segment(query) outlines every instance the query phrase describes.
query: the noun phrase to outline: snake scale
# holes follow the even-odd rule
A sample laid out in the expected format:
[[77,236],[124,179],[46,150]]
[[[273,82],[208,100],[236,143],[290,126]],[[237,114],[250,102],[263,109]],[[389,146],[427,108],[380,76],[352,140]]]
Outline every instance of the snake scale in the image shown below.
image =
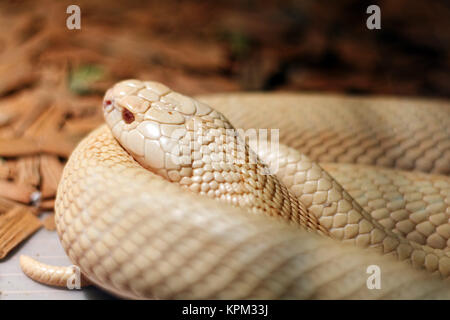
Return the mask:
[[[257,298],[268,299],[358,299],[435,298],[450,299],[450,162],[450,108],[446,103],[380,98],[373,99],[287,94],[228,94],[204,96],[197,100],[178,93],[157,82],[126,80],[115,85],[104,95],[103,106],[106,123],[86,137],[73,152],[67,163],[58,189],[55,207],[55,219],[60,240],[71,261],[80,268],[85,282],[94,284],[120,297],[139,299],[237,299]],[[64,286],[73,272],[71,268],[49,266],[22,255],[21,268],[33,279],[47,284]],[[235,133],[233,125],[237,128],[279,128],[280,144],[269,144],[267,148],[251,148],[253,141]],[[377,265],[381,273],[381,289],[369,290],[367,267]]]

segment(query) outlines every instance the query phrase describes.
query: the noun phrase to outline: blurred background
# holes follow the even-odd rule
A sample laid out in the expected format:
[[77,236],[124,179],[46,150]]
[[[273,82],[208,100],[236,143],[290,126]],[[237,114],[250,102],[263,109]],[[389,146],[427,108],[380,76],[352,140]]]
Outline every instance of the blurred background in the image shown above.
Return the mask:
[[[105,88],[119,79],[133,77],[159,80],[183,92],[190,94],[224,91],[249,90],[286,90],[444,97],[450,96],[450,5],[449,1],[403,0],[368,1],[352,0],[308,0],[298,1],[248,0],[204,1],[149,1],[128,0],[120,1],[2,1],[0,5],[0,97],[56,78],[67,79],[70,91],[77,94],[102,94]],[[382,30],[366,29],[366,8],[371,4],[378,4],[381,9]],[[81,7],[81,30],[67,30],[66,25],[66,7],[75,3]]]

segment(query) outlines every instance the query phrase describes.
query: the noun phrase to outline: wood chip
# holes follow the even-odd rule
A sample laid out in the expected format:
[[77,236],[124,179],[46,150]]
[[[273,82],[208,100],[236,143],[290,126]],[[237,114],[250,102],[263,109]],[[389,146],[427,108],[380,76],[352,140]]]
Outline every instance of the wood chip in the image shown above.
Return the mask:
[[55,217],[53,213],[51,214],[50,214],[43,219],[43,222],[42,222],[45,229],[52,231],[56,230],[56,228]]
[[39,206],[39,210],[42,212],[52,210],[54,210],[55,200],[56,199],[51,199],[47,200],[44,200],[40,202]]
[[23,203],[27,204],[31,202],[32,196],[33,193],[37,192],[37,189],[28,185],[21,185],[16,183],[3,180],[0,180],[0,196],[5,198]]
[[52,155],[43,154],[40,159],[41,186],[41,190],[42,198],[44,199],[55,196],[59,181],[62,175],[63,166],[57,157]]
[[69,138],[65,135],[57,133],[58,134],[50,135],[40,140],[42,141],[36,141],[31,138],[26,138],[0,139],[0,157],[15,157],[33,155],[41,153],[49,153],[67,158],[68,158],[78,142],[71,138]]
[[14,248],[24,240],[40,228],[42,225],[41,221],[27,208],[19,206],[0,216],[0,259],[2,259]]
[[17,164],[18,160],[16,159],[11,159],[6,161],[6,164],[9,169],[9,174],[6,180],[15,180],[15,179],[17,175]]
[[45,136],[47,137],[42,137],[39,143],[40,149],[42,153],[48,153],[66,158],[68,158],[78,143],[78,139],[73,139],[71,136],[58,133],[53,134]]
[[12,115],[4,113],[1,113],[0,116],[0,127],[2,127],[7,125],[12,121],[14,117]]
[[15,56],[11,55],[7,57],[3,57],[3,61],[7,61],[7,63],[0,64],[0,74],[7,75],[0,78],[0,95],[4,95],[5,93],[19,89],[31,84],[36,78],[36,73],[31,63],[25,62],[22,57],[12,58]]
[[18,202],[1,197],[0,198],[0,215],[5,213],[9,211],[15,207],[20,206],[22,205],[18,203]]
[[77,118],[66,122],[64,126],[64,131],[68,132],[69,134],[76,135],[85,135],[97,127],[101,124],[103,120],[99,117],[90,117],[88,118]]
[[36,154],[40,152],[40,148],[38,144],[33,139],[27,138],[23,138],[4,139],[0,139],[0,156],[5,157],[14,157],[28,155],[32,155]]
[[10,168],[6,161],[0,161],[0,179],[5,179],[5,180],[9,178],[10,176]]
[[32,137],[36,137],[40,138],[42,136],[48,135],[54,132],[58,131],[64,120],[65,112],[61,108],[56,105],[52,105],[52,106],[42,113],[30,127],[24,132],[24,136]]
[[24,110],[19,120],[13,124],[11,129],[15,132],[17,136],[21,136],[49,107],[49,103],[50,103],[48,94],[41,92],[43,91],[38,91],[33,94],[29,96],[28,101],[26,101]]
[[20,158],[17,162],[17,177],[15,181],[19,184],[24,185],[28,185],[36,187],[40,183],[39,160],[39,156],[28,156]]

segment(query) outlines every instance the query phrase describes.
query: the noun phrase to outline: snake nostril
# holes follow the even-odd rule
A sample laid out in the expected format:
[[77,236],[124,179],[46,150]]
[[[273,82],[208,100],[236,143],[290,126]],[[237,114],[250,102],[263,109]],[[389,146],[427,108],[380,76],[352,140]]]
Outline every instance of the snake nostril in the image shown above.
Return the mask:
[[133,122],[134,122],[135,118],[134,114],[130,111],[129,110],[124,108],[122,111],[122,117],[125,122],[125,123],[129,124]]

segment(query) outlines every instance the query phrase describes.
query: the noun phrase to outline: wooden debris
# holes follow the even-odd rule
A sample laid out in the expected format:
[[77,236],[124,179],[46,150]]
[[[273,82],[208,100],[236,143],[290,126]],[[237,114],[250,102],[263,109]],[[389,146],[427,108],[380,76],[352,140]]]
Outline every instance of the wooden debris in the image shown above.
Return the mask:
[[70,134],[77,135],[85,135],[90,132],[97,127],[102,123],[99,118],[90,117],[88,118],[79,118],[68,121],[65,124],[65,131]]
[[30,84],[36,79],[36,75],[31,64],[27,62],[24,63],[24,57],[9,55],[8,63],[0,64],[0,74],[5,75],[0,78],[0,95],[4,94],[8,92],[16,89]]
[[[16,207],[25,207],[25,206],[15,201],[7,199],[3,197],[0,197],[0,216],[3,214]],[[33,213],[37,211],[35,208],[29,208]]]
[[41,221],[27,208],[18,206],[4,214],[0,215],[0,259],[3,259],[13,248],[39,229],[42,225]]
[[49,108],[49,104],[48,97],[40,93],[38,93],[25,100],[21,107],[23,115],[15,122],[12,125],[12,130],[19,136],[23,134],[44,112]]
[[5,179],[5,180],[9,178],[10,176],[10,167],[6,161],[0,161],[0,179]]
[[48,155],[42,155],[40,162],[40,168],[41,178],[42,182],[41,187],[42,198],[44,199],[55,196],[59,181],[61,177],[63,169],[63,166],[56,156]]
[[64,119],[64,110],[56,105],[53,105],[45,111],[41,113],[39,117],[27,129],[24,133],[25,136],[36,137],[39,139],[44,136],[49,135],[58,131],[60,126],[62,126]]
[[42,222],[45,229],[48,230],[52,231],[56,230],[55,217],[53,213],[48,215],[43,219],[43,221]]
[[40,152],[43,153],[54,154],[52,155],[60,156],[67,159],[70,155],[73,150],[76,146],[78,141],[73,139],[68,135],[58,133],[54,133],[41,138],[41,141],[39,142]]
[[23,157],[18,160],[16,165],[17,169],[17,177],[16,182],[21,185],[29,185],[34,187],[38,186],[40,181],[39,164],[39,156],[30,156],[26,157]]
[[38,144],[32,139],[26,138],[20,137],[22,138],[8,139],[0,139],[0,157],[16,157],[30,155],[38,154],[40,152],[40,148]]
[[11,200],[17,201],[22,203],[27,204],[31,202],[33,193],[37,192],[37,189],[33,187],[28,185],[24,185],[13,182],[6,181],[4,180],[0,180],[0,195]]
[[42,200],[39,204],[39,208],[40,212],[42,212],[54,210],[55,200],[56,199],[50,199],[48,200]]
[[4,113],[5,114],[0,114],[0,127],[2,127],[8,124],[12,121],[13,117],[12,115]]
[[14,180],[17,175],[18,170],[17,169],[17,164],[18,160],[15,158],[11,159],[6,160],[6,164],[9,169],[9,174],[7,178],[4,179],[6,180]]

